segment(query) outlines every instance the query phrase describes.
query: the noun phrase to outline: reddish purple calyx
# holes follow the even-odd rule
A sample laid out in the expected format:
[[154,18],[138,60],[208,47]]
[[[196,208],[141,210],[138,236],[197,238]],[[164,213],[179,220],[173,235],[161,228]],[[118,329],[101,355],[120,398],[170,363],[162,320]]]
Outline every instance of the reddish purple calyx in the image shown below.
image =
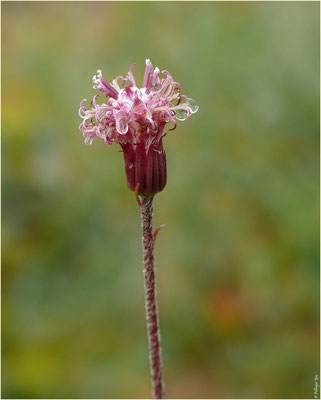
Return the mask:
[[159,144],[150,146],[146,151],[145,144],[143,141],[134,145],[128,143],[121,145],[123,149],[125,164],[125,169],[128,187],[137,194],[143,196],[152,195],[163,190],[166,184],[167,173],[166,168],[166,156],[163,147],[162,139],[160,139]]

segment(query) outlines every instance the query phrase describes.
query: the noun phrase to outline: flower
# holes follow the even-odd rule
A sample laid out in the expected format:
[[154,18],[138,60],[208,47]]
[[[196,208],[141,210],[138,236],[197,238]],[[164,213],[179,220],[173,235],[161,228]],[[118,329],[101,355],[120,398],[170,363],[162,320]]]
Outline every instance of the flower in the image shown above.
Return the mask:
[[[109,98],[106,102],[100,105],[96,102],[98,94],[93,97],[91,109],[87,109],[84,105],[86,98],[80,102],[79,114],[83,121],[80,125],[86,144],[90,145],[96,137],[103,139],[108,146],[115,142],[121,146],[124,154],[125,168],[129,188],[141,195],[150,195],[161,191],[166,184],[166,157],[163,148],[164,126],[171,122],[175,125],[171,130],[176,129],[176,120],[183,121],[199,109],[194,100],[180,94],[181,84],[174,82],[170,72],[162,70],[162,78],[159,68],[154,68],[151,62],[147,58],[142,88],[137,86],[133,73],[134,63],[130,68],[126,77],[119,76],[114,79],[111,84],[105,81],[99,69],[93,79],[94,83],[93,87]],[[121,79],[121,87],[118,85]]]

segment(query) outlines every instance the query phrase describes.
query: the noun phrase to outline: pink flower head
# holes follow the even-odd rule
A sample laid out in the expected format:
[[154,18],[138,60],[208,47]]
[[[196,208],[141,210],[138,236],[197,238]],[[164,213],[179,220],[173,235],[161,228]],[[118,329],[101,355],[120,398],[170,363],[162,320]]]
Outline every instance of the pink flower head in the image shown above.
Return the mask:
[[121,145],[124,153],[126,175],[129,188],[142,195],[148,195],[156,193],[162,190],[166,184],[166,158],[162,142],[164,128],[166,124],[171,122],[175,125],[171,130],[176,129],[176,120],[183,121],[199,109],[194,100],[180,94],[181,85],[173,80],[171,74],[164,69],[161,77],[159,68],[154,68],[151,62],[147,58],[142,88],[138,88],[132,71],[135,64],[131,66],[126,77],[119,76],[113,80],[111,84],[105,81],[99,69],[93,79],[95,88],[109,98],[106,102],[100,105],[96,102],[98,94],[92,100],[91,109],[87,109],[84,105],[86,99],[82,100],[80,104],[79,114],[83,121],[80,125],[86,144],[90,145],[96,137],[103,139],[108,146],[115,142]]

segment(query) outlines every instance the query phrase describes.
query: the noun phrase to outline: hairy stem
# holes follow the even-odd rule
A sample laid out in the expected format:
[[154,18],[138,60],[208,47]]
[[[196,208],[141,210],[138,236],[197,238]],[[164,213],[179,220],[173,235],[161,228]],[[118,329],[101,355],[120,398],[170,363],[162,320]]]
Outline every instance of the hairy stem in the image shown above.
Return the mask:
[[141,218],[143,238],[144,266],[145,290],[145,301],[149,347],[150,366],[151,370],[153,395],[154,399],[164,399],[165,397],[163,377],[161,357],[161,351],[159,325],[158,316],[156,294],[155,264],[154,255],[154,245],[152,224],[153,206],[153,196],[142,197],[141,212]]

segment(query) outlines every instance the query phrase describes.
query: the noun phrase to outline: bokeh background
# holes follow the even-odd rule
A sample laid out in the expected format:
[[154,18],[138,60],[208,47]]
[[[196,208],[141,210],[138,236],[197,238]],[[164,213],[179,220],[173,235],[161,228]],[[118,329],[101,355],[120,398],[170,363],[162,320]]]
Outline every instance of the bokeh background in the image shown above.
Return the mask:
[[171,398],[313,398],[314,379],[319,367],[319,2],[189,2],[2,2],[2,168],[3,173],[2,398],[150,398],[150,382],[145,319],[139,210],[133,193],[127,190],[122,156],[117,145],[109,147],[97,139],[91,147],[85,146],[78,128],[81,119],[77,115],[80,99],[93,97],[92,76],[99,67],[107,80],[126,73],[133,62],[138,80],[142,79],[146,57],[181,83],[185,94],[198,100],[199,112],[168,134],[165,140],[168,162],[168,185],[155,199],[154,225],[167,224],[158,237],[156,250],[159,305],[167,394]]

